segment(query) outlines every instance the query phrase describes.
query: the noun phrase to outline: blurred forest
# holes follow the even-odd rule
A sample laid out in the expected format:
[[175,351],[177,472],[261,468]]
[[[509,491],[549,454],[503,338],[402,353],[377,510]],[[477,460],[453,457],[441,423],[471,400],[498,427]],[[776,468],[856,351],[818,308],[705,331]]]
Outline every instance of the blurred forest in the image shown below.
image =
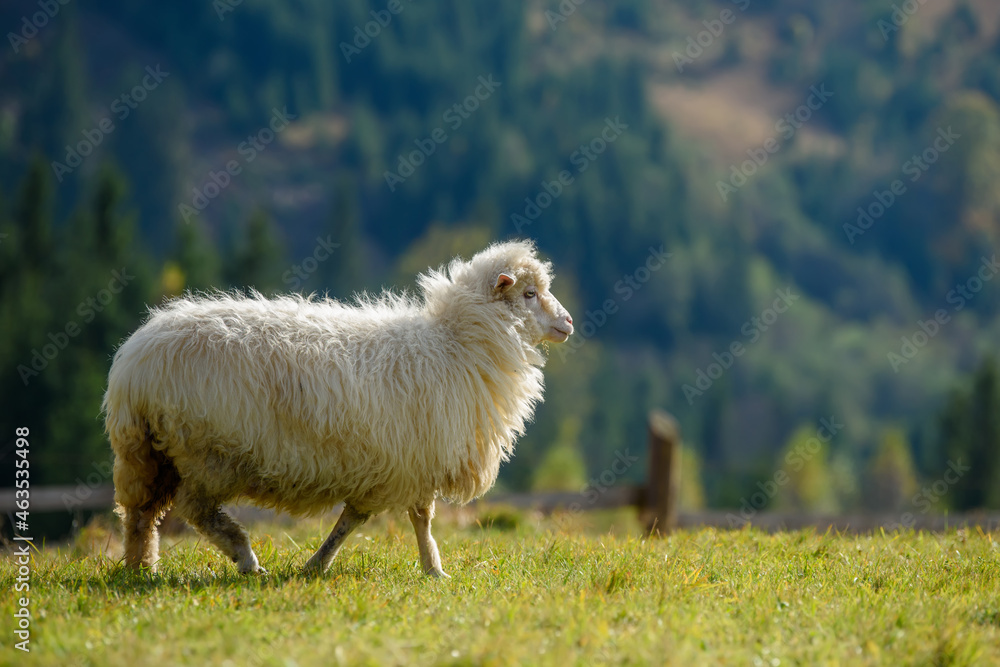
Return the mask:
[[[554,291],[580,326],[570,345],[549,349],[546,401],[499,482],[505,489],[582,488],[626,450],[641,459],[626,476],[643,479],[646,412],[660,406],[678,415],[687,442],[684,497],[689,506],[738,507],[783,470],[789,481],[759,505],[823,511],[1000,508],[1000,390],[990,353],[1000,338],[1000,285],[992,283],[1000,215],[1000,6],[990,0],[819,3],[808,0],[676,0],[459,2],[264,0],[156,3],[104,0],[60,5],[40,26],[44,2],[11,0],[0,7],[6,42],[0,53],[0,455],[8,471],[15,425],[32,428],[33,484],[75,483],[111,458],[98,411],[111,356],[152,305],[184,291],[214,287],[325,293],[347,300],[357,290],[413,287],[415,273],[503,238],[531,236],[557,268]],[[974,471],[939,493],[922,495],[957,459],[975,462]],[[650,255],[660,248],[670,257],[651,271]],[[815,448],[822,419],[837,425]]]

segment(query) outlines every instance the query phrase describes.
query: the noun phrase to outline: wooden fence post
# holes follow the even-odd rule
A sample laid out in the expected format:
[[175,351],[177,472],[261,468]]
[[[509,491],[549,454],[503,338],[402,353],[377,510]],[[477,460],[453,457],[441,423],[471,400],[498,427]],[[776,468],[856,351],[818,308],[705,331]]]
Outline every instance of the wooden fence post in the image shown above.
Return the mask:
[[678,502],[680,479],[680,448],[681,438],[679,425],[674,417],[664,411],[654,410],[649,413],[649,473],[644,504],[646,529],[649,534],[666,534],[676,528],[678,515]]

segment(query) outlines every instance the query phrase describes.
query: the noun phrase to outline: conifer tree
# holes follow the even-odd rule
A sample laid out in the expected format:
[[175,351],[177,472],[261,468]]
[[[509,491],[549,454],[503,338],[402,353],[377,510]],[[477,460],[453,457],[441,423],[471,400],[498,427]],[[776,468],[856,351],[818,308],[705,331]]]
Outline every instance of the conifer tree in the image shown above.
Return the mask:
[[356,179],[346,173],[342,173],[337,180],[329,224],[330,240],[338,245],[332,256],[324,264],[323,277],[325,283],[323,287],[342,297],[347,297],[364,286],[364,250],[360,227],[360,215]]
[[[81,46],[77,34],[77,16],[75,6],[61,7],[58,25],[51,28],[54,33],[48,57],[42,59],[38,73],[31,88],[30,109],[24,116],[22,139],[26,146],[47,156],[46,170],[57,175],[60,193],[64,202],[72,202],[78,193],[77,184],[80,172],[76,167],[68,166],[67,145],[74,151],[84,138],[83,134],[88,122],[86,90],[87,84]],[[50,161],[61,163],[62,167],[51,168]]]
[[[785,477],[776,476],[774,482],[777,487],[776,506],[780,508],[823,513],[837,512],[839,508],[829,467],[829,446],[818,439],[815,427],[808,425],[804,425],[793,433],[778,460],[779,466],[784,473]],[[785,483],[781,484],[781,479],[788,479]]]
[[206,234],[199,220],[195,219],[188,223],[182,221],[177,224],[175,232],[175,246],[172,260],[168,264],[177,268],[180,272],[181,284],[177,290],[169,290],[175,292],[183,290],[197,291],[219,286],[220,260],[211,238]]
[[50,203],[52,195],[47,167],[40,158],[34,160],[30,165],[26,179],[21,191],[15,216],[15,223],[20,239],[20,258],[28,267],[39,268],[47,261],[51,253],[51,238]]
[[943,478],[946,470],[954,464],[955,469],[963,470],[962,475],[950,488],[948,495],[953,509],[963,510],[1000,507],[1000,471],[997,466],[1000,459],[1000,389],[996,364],[992,357],[987,357],[975,373],[968,389],[958,389],[952,393],[939,421],[943,451],[947,460],[941,462],[940,474]]
[[5,261],[4,271],[5,279],[0,285],[0,321],[7,323],[0,347],[0,395],[5,396],[5,408],[0,414],[0,427],[5,435],[12,433],[15,426],[26,426],[39,436],[45,436],[48,416],[46,410],[52,398],[43,373],[51,373],[51,360],[58,352],[58,347],[45,336],[51,331],[52,315],[48,278],[52,275],[54,267],[47,265],[51,254],[51,239],[49,219],[49,186],[47,168],[39,159],[31,164],[18,194],[12,221],[1,225],[8,237],[1,240],[0,255]]
[[901,509],[910,503],[917,488],[917,481],[915,467],[913,463],[910,446],[903,431],[899,428],[890,428],[883,433],[875,456],[870,463],[867,476],[866,493],[868,508],[881,511],[893,511]]
[[268,214],[262,209],[258,208],[251,215],[246,225],[243,237],[236,242],[236,249],[225,270],[229,284],[238,288],[252,288],[262,293],[272,293],[281,289],[282,266],[285,261],[284,249]]
[[139,324],[150,300],[149,259],[134,245],[132,216],[123,211],[127,186],[122,176],[108,165],[101,169],[92,194],[74,214],[72,222],[51,258],[48,282],[53,313],[50,329],[64,344],[41,379],[51,398],[46,408],[47,446],[37,454],[45,483],[67,483],[100,469],[107,482],[109,452],[100,418],[101,400],[113,353],[120,341]]

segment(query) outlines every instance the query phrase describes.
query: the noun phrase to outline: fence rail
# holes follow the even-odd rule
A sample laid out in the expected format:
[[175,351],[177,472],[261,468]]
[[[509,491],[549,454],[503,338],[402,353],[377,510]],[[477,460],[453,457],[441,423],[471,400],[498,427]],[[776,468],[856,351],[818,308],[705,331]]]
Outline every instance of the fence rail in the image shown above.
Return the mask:
[[[69,485],[67,486],[50,486],[44,487],[34,486],[30,488],[29,510],[33,513],[54,512],[72,512],[76,510],[99,510],[110,509],[114,503],[114,490],[112,485],[93,487]],[[0,513],[7,515],[18,510],[16,495],[16,489],[4,488],[0,490]]]
[[[645,485],[622,485],[581,492],[545,492],[498,494],[477,502],[487,504],[498,504],[550,513],[558,511],[574,512],[634,506],[648,532],[660,534],[679,528],[707,527],[738,528],[748,524],[766,531],[794,530],[812,527],[821,530],[831,529],[848,532],[866,532],[881,529],[894,529],[901,525],[918,530],[939,531],[954,527],[977,526],[990,531],[1000,529],[1000,513],[970,513],[946,516],[927,514],[878,514],[822,515],[799,512],[757,512],[745,518],[736,510],[680,512],[678,506],[680,479],[680,430],[675,419],[665,412],[653,411],[649,417],[649,474]],[[93,487],[81,484],[74,486],[33,487],[30,492],[30,508],[31,513],[54,512],[74,512],[78,510],[107,510],[113,506],[114,493],[112,485]],[[0,489],[0,520],[18,510],[15,489]]]

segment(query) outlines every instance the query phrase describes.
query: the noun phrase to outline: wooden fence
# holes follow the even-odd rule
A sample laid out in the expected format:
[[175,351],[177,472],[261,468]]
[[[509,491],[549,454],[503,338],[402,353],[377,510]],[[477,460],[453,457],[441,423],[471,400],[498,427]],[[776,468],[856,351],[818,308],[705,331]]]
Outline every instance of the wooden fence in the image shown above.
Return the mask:
[[[961,526],[979,526],[986,530],[1000,530],[1000,513],[974,513],[947,516],[899,512],[894,514],[824,515],[795,512],[756,512],[747,517],[737,510],[679,512],[681,433],[676,420],[664,411],[652,411],[648,421],[648,477],[643,485],[615,484],[631,463],[623,460],[624,471],[612,464],[607,471],[608,483],[603,483],[604,475],[597,476],[601,486],[590,486],[582,492],[543,492],[498,494],[477,502],[484,504],[499,504],[549,513],[557,511],[577,512],[634,506],[649,534],[664,534],[676,529],[703,526],[738,529],[748,524],[767,531],[792,530],[813,527],[820,530],[834,529],[839,531],[866,532],[882,528],[891,530],[901,526],[918,530],[938,531]],[[113,487],[109,485],[92,486],[82,483],[75,486],[33,487],[30,493],[30,512],[75,512],[85,510],[107,510],[113,506]],[[17,510],[14,489],[0,489],[0,522]]]

